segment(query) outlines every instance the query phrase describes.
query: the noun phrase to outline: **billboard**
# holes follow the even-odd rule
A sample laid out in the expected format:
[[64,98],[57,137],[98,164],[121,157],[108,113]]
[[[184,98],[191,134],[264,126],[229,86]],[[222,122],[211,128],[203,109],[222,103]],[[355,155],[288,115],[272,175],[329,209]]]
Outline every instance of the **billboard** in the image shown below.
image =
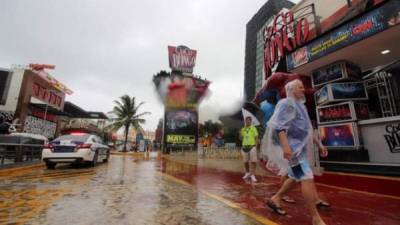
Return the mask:
[[318,87],[331,82],[347,80],[357,80],[361,78],[361,69],[357,66],[349,62],[343,61],[339,61],[326,66],[325,66],[313,71],[311,77],[312,77],[312,81],[313,87]]
[[317,109],[317,118],[318,124],[323,124],[335,122],[335,123],[340,122],[352,121],[356,120],[356,118],[352,102],[347,102],[338,104],[333,105],[323,106],[318,106]]
[[184,46],[178,46],[176,47],[172,46],[168,46],[169,59],[169,63],[170,67],[173,71],[177,71],[181,72],[192,73],[194,68],[196,59],[197,51],[195,50],[189,49],[188,47]]
[[347,123],[329,125],[319,126],[318,128],[322,144],[328,148],[332,149],[333,148],[343,148],[358,149],[360,146],[360,140],[358,131],[356,123],[351,122]]
[[[264,49],[263,48],[265,80],[269,78],[276,69],[277,64],[284,58],[287,53],[291,52],[299,46],[301,46],[309,40],[316,34],[309,31],[315,28],[313,21],[316,19],[313,7],[314,6],[308,5],[296,11],[291,11],[285,8],[284,8],[269,21],[271,21],[261,32],[263,33]],[[299,53],[296,57],[302,57]]]
[[194,148],[197,142],[198,128],[198,112],[193,108],[167,108],[165,114],[164,126],[165,136],[165,143],[167,148]]
[[346,122],[360,120],[369,119],[369,109],[368,104],[360,103],[351,101],[332,105],[320,106],[317,107],[317,118],[318,124],[324,124],[342,122]]
[[400,1],[392,0],[385,3],[380,7],[373,10],[347,23],[316,39],[305,46],[296,50],[291,53],[286,55],[287,69],[290,71],[304,64],[308,63],[324,56],[376,34],[400,23]]
[[332,98],[335,100],[343,100],[347,99],[362,100],[366,100],[368,99],[366,89],[365,91],[364,83],[362,82],[355,82],[353,83],[340,83],[330,84],[332,94]]
[[326,85],[319,90],[314,94],[316,104],[321,105],[329,103],[341,101],[356,100],[368,100],[368,96],[363,82],[350,82],[348,83],[331,83]]

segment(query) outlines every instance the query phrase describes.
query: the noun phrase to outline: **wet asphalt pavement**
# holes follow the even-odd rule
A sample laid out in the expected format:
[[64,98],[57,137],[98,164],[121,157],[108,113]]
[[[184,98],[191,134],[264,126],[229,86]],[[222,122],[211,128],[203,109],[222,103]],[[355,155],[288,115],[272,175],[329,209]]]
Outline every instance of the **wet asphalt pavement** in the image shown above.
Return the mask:
[[91,224],[166,224],[170,225],[177,224],[260,224],[255,220],[217,200],[211,198],[190,186],[177,182],[161,173],[160,160],[155,155],[145,158],[138,156],[125,156],[113,155],[108,163],[99,165],[95,168],[85,167],[78,168],[67,165],[60,165],[54,170],[48,170],[43,167],[35,168],[28,171],[20,171],[0,176],[0,224],[80,224],[84,225]]
[[[96,167],[72,167],[68,165],[60,165],[54,170],[47,170],[44,166],[11,172],[0,171],[0,224],[60,224],[64,225],[71,224],[83,225],[122,224],[174,225],[199,224],[215,225],[232,224],[238,225],[256,224],[309,225],[311,219],[304,207],[305,203],[298,186],[289,195],[296,200],[296,204],[282,204],[289,215],[280,216],[265,208],[265,201],[279,189],[279,178],[258,168],[257,173],[258,183],[252,183],[242,179],[243,164],[238,157],[210,158],[200,158],[195,154],[178,154],[162,157],[153,152],[152,155],[135,154],[113,155],[108,163],[100,164]],[[332,208],[320,210],[321,215],[329,225],[395,225],[400,224],[400,197],[391,195],[382,195],[357,191],[318,183],[317,188],[321,198],[327,200],[332,204]],[[396,178],[384,178],[392,180],[395,185],[399,183]],[[347,175],[340,178],[348,179]]]

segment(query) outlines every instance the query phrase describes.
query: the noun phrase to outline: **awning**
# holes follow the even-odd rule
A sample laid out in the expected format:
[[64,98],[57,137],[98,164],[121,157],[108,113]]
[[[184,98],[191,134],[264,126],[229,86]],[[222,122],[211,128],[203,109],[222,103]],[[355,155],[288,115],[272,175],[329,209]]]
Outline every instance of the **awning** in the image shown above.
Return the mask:
[[89,116],[87,112],[78,106],[70,102],[66,101],[64,105],[64,112],[74,118],[88,118]]
[[65,113],[71,115],[69,116],[75,118],[90,119],[108,119],[108,117],[102,112],[85,111],[85,110],[76,105],[72,103],[67,101],[64,106],[64,111]]
[[84,110],[78,106],[70,102],[65,102],[64,109],[64,111],[61,111],[49,105],[38,103],[30,103],[30,105],[42,111],[46,111],[46,106],[47,108],[47,113],[52,114],[58,116],[64,116],[72,118],[93,119],[108,119],[108,117],[102,112],[93,112],[89,111],[89,112]]
[[400,51],[400,46],[397,41],[400,40],[400,1],[391,0],[384,3],[378,7],[357,17],[326,33],[308,43],[304,46],[295,50],[295,51],[286,55],[287,65],[287,69],[291,72],[308,75],[314,70],[339,60],[347,60],[352,62],[361,67],[361,71],[367,71],[379,66],[384,65],[399,59]]

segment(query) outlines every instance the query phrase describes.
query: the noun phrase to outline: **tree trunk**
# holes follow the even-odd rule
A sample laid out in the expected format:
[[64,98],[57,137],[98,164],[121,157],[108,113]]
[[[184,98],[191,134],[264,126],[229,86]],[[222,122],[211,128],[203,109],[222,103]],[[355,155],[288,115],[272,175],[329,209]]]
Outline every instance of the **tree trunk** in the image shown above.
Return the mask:
[[124,145],[123,152],[127,152],[126,146],[127,148],[128,135],[129,129],[129,125],[125,125],[125,136]]

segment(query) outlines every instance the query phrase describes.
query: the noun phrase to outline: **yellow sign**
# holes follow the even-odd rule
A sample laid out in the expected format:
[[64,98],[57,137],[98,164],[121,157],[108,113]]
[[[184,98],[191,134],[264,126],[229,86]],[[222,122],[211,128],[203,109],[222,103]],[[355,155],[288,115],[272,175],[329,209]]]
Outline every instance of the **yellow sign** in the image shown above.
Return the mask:
[[194,144],[195,142],[195,136],[193,135],[167,135],[167,143],[182,144]]

